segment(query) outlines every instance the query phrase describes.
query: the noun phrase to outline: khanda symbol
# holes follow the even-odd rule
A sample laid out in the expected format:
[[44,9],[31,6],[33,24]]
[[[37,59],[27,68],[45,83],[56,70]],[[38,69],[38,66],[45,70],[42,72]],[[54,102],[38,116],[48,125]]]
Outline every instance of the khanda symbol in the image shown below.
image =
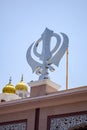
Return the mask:
[[[26,55],[27,61],[30,66],[31,67],[33,72],[36,72],[36,74],[40,75],[39,78],[39,80],[46,79],[50,78],[49,77],[48,74],[49,76],[49,69],[52,73],[55,69],[52,66],[53,63],[56,66],[58,66],[60,61],[64,54],[67,48],[68,48],[69,40],[66,34],[62,33],[61,32],[61,36],[55,33],[47,28],[46,28],[42,35],[41,34],[41,38],[39,40],[38,39],[36,43],[32,43],[28,49]],[[51,43],[52,37],[55,37],[57,42],[56,43],[54,48],[53,49],[49,49],[51,48]],[[31,55],[31,51],[33,47],[33,52],[37,58],[38,57],[42,62],[42,63],[37,62],[39,61],[34,60],[34,59]],[[41,43],[42,41],[42,51],[40,54],[37,50],[38,47]],[[61,39],[62,37],[62,41]]]

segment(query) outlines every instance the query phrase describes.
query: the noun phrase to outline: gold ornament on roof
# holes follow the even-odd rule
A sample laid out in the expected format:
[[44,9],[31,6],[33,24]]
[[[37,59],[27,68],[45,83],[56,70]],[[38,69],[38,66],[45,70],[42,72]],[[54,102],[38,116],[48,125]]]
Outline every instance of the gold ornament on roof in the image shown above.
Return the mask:
[[15,88],[11,83],[12,80],[10,76],[9,81],[9,82],[2,90],[3,93],[14,94],[15,94]]
[[19,90],[28,91],[28,87],[27,86],[23,81],[23,74],[20,81],[15,87],[16,91]]

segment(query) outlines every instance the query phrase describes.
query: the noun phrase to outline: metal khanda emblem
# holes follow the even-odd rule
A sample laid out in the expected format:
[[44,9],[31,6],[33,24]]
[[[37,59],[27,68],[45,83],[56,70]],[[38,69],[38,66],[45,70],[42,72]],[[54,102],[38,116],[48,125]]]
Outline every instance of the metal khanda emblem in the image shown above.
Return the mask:
[[[52,66],[53,63],[56,66],[58,66],[60,61],[64,54],[67,48],[68,48],[69,40],[66,34],[62,33],[61,32],[61,36],[55,33],[47,28],[46,28],[42,35],[41,34],[41,38],[35,43],[32,43],[28,49],[26,55],[27,61],[30,66],[31,67],[33,72],[36,72],[37,75],[39,75],[39,80],[46,79],[50,78],[49,77],[48,74],[49,76],[49,69],[52,73],[55,69]],[[51,43],[52,37],[55,37],[57,42],[56,42],[55,46],[51,51],[50,47],[51,49]],[[40,63],[35,60],[34,59],[31,55],[31,51],[33,47],[33,51],[36,57],[40,58],[38,59],[42,61],[42,63]],[[39,45],[42,41],[42,50],[41,55],[37,50],[37,49]],[[62,35],[62,39],[61,41],[61,37]]]

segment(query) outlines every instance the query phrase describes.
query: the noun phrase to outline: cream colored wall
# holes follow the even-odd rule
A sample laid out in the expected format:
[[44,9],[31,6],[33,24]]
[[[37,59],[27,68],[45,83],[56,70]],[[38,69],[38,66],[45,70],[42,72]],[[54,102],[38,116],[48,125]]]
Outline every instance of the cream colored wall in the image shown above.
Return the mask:
[[0,122],[6,122],[10,121],[26,119],[28,120],[27,125],[28,123],[27,130],[34,130],[35,114],[35,110],[36,108],[40,108],[39,128],[39,130],[47,130],[47,117],[51,115],[58,115],[63,114],[76,112],[83,111],[87,111],[87,86],[79,89],[70,90],[66,91],[62,91],[55,93],[47,95],[35,97],[32,97],[18,100],[7,102],[2,102],[0,105]]
[[0,115],[0,124],[2,122],[6,122],[18,120],[27,119],[27,130],[34,130],[34,126],[35,116],[35,110],[31,110],[27,111],[24,111],[16,113],[4,114],[6,115],[2,114],[4,115]]
[[[47,130],[47,117],[51,115],[57,115],[76,112],[82,111],[86,111],[87,109],[87,102],[77,102],[79,103],[74,103],[63,105],[56,105],[58,106],[54,105],[56,106],[44,107],[40,108],[40,112],[39,123],[39,130]],[[0,115],[0,122],[7,122],[17,120],[27,119],[27,130],[34,130],[35,114],[35,109],[29,109],[29,110],[18,112],[7,114]]]
[[51,115],[58,115],[62,114],[71,113],[83,111],[87,111],[87,102],[83,102],[79,103],[81,102],[77,103],[71,104],[56,106],[43,108],[40,109],[40,113],[39,126],[39,130],[47,130],[47,117]]

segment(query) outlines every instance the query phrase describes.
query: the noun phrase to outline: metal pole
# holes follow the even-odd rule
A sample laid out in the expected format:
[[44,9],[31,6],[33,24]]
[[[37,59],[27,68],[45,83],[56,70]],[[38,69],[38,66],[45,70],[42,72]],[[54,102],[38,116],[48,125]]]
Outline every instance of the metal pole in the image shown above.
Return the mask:
[[67,47],[66,54],[66,90],[68,90],[68,49]]

